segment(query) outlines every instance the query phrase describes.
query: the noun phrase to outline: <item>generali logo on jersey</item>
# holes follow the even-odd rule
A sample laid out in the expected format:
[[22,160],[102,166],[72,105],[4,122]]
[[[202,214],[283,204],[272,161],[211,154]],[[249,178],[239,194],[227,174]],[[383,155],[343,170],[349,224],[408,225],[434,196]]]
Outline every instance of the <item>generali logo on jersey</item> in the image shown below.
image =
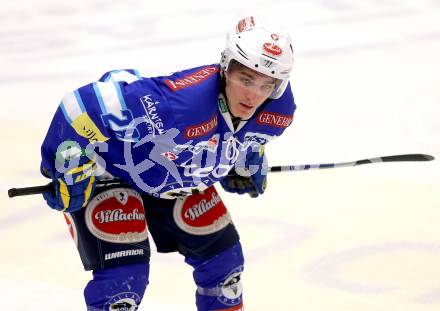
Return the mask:
[[219,71],[219,68],[215,66],[210,66],[202,69],[196,72],[183,77],[183,78],[175,80],[175,81],[169,79],[165,80],[165,82],[169,88],[173,91],[177,91],[184,88],[201,83],[202,82],[215,74]]
[[218,115],[216,112],[213,117],[209,120],[201,124],[193,126],[186,128],[184,134],[186,139],[191,139],[199,137],[206,135],[216,128],[218,124]]
[[86,224],[91,233],[100,239],[108,242],[117,243],[131,243],[144,241],[148,237],[145,213],[142,200],[140,194],[131,189],[125,188],[113,188],[105,191],[94,197],[87,207],[85,214]]
[[276,127],[282,128],[286,128],[291,124],[293,120],[293,116],[285,115],[271,112],[263,111],[257,117],[257,124]]
[[189,196],[183,199],[176,200],[176,202],[173,213],[175,222],[183,231],[197,235],[207,235],[218,231],[224,228],[231,222],[231,218],[223,202],[213,186],[211,186],[202,193]]

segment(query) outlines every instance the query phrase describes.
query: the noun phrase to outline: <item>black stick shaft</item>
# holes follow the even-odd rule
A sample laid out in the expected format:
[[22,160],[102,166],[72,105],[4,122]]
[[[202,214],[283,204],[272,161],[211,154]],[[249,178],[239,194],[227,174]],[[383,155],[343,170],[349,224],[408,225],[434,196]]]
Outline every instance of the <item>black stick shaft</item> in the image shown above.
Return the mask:
[[[46,185],[29,187],[17,188],[12,188],[8,190],[8,195],[10,198],[18,196],[32,195],[37,194],[41,194],[45,192],[53,191],[54,187],[53,183],[51,182]],[[118,179],[108,179],[106,180],[98,180],[97,182],[97,186],[118,185],[124,185],[126,184],[122,181]]]
[[45,192],[51,191],[53,187],[52,183],[48,183],[47,185],[30,187],[18,188],[12,188],[8,190],[8,196],[11,198],[17,196],[31,195],[44,193]]

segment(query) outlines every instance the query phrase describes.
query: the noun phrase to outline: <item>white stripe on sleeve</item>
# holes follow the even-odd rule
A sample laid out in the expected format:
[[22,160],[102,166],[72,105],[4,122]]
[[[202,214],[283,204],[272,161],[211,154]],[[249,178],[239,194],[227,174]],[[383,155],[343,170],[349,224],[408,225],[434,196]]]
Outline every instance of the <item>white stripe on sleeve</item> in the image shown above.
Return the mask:
[[112,114],[121,119],[123,118],[121,111],[123,108],[120,101],[118,93],[115,86],[113,82],[96,82],[96,86],[100,94],[96,94],[100,103],[100,104],[104,106],[106,112]]
[[69,92],[64,96],[62,101],[61,103],[62,109],[64,113],[66,118],[71,119],[68,121],[72,122],[74,120],[83,113],[80,103],[78,101],[76,96],[74,92]]
[[137,76],[130,73],[126,71],[118,71],[116,72],[112,72],[111,75],[111,80],[119,82],[121,81],[124,82],[131,83],[140,79]]

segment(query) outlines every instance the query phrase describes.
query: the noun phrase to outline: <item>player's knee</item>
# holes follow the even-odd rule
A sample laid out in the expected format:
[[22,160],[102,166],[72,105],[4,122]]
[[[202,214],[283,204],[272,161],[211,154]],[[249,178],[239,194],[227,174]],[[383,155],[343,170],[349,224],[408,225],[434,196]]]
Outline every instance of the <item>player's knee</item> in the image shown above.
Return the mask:
[[237,311],[242,310],[243,306],[242,299],[242,290],[241,275],[243,271],[243,267],[244,261],[241,246],[238,242],[236,245],[207,260],[186,260],[195,268],[194,273],[194,279],[197,285],[197,294],[196,292],[198,310],[232,310]]
[[142,299],[148,282],[149,270],[149,264],[145,263],[139,264],[126,265],[102,270],[97,270],[93,271],[93,279],[89,282],[84,291],[85,300],[89,311],[100,310],[123,310],[132,311],[136,310]]
[[201,286],[208,286],[217,283],[234,270],[241,267],[242,271],[244,260],[241,245],[242,244],[238,243],[237,244],[208,259],[193,259],[187,258],[186,260],[194,269],[194,279],[197,284]]

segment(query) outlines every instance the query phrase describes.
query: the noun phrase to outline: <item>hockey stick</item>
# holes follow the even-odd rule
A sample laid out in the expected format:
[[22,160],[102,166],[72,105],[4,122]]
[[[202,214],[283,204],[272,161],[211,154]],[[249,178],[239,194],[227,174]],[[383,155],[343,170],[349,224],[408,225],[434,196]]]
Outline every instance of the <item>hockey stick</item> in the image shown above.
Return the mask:
[[424,154],[405,154],[401,155],[397,155],[378,157],[367,159],[360,160],[349,162],[332,163],[322,164],[314,164],[282,166],[274,166],[269,168],[270,173],[279,172],[297,171],[304,170],[329,169],[332,168],[349,167],[356,166],[365,164],[385,162],[396,162],[419,161],[431,161],[435,159],[433,156]]
[[[49,192],[54,191],[53,181],[45,185],[29,187],[17,188],[12,188],[8,190],[8,195],[10,198],[18,196],[32,195],[37,194],[41,194],[45,192]],[[102,187],[102,186],[119,185],[125,185],[127,184],[118,179],[108,179],[104,180],[98,180],[97,182],[97,186]]]
[[[311,164],[301,165],[279,166],[275,166],[269,167],[269,172],[273,173],[278,172],[283,172],[307,170],[336,168],[356,166],[366,164],[384,162],[422,161],[431,161],[435,159],[433,156],[424,154],[406,154],[402,155],[398,155],[379,157],[355,161],[349,162],[330,163],[324,164]],[[10,198],[20,196],[38,194],[49,191],[53,191],[53,183],[48,183],[47,185],[31,187],[17,188],[12,188],[8,190],[8,195]],[[125,183],[118,179],[113,179],[109,180],[97,180],[97,186],[118,185],[122,185]]]

